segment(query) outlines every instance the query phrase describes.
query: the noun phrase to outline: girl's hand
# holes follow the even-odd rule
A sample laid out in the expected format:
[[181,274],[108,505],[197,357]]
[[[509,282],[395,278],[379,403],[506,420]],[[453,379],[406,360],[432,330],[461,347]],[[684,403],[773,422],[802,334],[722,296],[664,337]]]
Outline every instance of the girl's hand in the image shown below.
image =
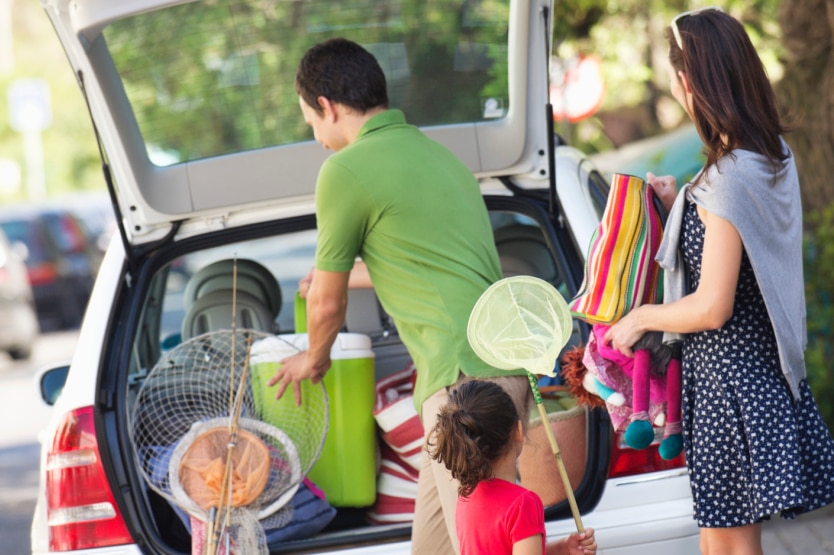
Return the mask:
[[548,544],[546,551],[547,555],[594,555],[597,551],[597,545],[594,536],[594,530],[587,527],[583,533],[575,532],[560,541]]
[[[571,555],[575,553],[578,555],[594,555],[597,551],[597,546],[594,535],[594,531],[592,528],[588,528],[582,533],[574,533],[569,536],[570,550]],[[575,537],[579,545],[574,546],[572,543]]]
[[647,172],[647,182],[652,188],[668,214],[671,210],[673,204],[678,192],[676,178],[670,175],[657,177],[652,172]]

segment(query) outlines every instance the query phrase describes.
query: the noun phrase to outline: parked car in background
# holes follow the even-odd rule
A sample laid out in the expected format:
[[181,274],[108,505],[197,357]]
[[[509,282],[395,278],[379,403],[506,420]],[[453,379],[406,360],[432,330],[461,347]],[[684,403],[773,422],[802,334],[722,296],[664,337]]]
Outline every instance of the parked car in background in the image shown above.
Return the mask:
[[26,267],[41,329],[45,331],[75,328],[79,326],[90,294],[100,259],[89,243],[89,239],[77,217],[67,208],[34,205],[9,207],[0,212],[0,226],[10,241],[21,254]]
[[0,350],[8,353],[11,358],[16,360],[29,358],[32,352],[33,346],[39,334],[39,326],[33,297],[25,265],[5,234],[0,229]]
[[[206,380],[204,387],[171,391],[159,373],[168,369],[199,379],[204,361],[234,368],[207,333],[228,330],[232,325],[287,342],[305,329],[293,308],[298,282],[313,265],[317,237],[314,195],[316,176],[327,153],[315,141],[300,112],[293,79],[300,56],[313,44],[339,35],[359,42],[378,58],[387,78],[391,104],[434,139],[451,149],[479,180],[504,275],[530,274],[550,282],[565,297],[573,297],[582,283],[585,255],[608,196],[608,184],[582,152],[553,138],[552,118],[546,117],[551,2],[547,0],[400,0],[392,2],[298,0],[293,2],[145,0],[42,0],[87,98],[107,162],[102,166],[118,203],[120,231],[109,242],[64,384],[65,366],[43,374],[45,403],[64,385],[44,434],[37,505],[32,524],[32,553],[161,554],[189,553],[200,536],[195,508],[176,485],[181,467],[174,462],[187,445],[186,430],[206,421],[195,413],[175,427],[159,412],[139,403],[146,397],[185,411],[203,406],[206,392],[228,403],[233,380]],[[548,537],[563,537],[575,526],[542,425],[550,425],[557,435],[584,524],[592,528],[605,555],[690,555],[698,552],[698,536],[684,460],[662,461],[655,445],[639,452],[625,447],[604,410],[589,410],[563,391],[551,406],[553,422],[539,422],[539,444],[522,452],[521,481],[543,496]],[[272,513],[262,515],[268,553],[409,554],[412,515],[386,502],[408,499],[375,464],[387,444],[374,426],[375,385],[397,374],[411,362],[392,321],[384,315],[372,290],[370,295],[349,296],[344,332],[366,336],[360,376],[335,363],[325,379],[330,400],[328,441],[335,442],[333,451],[323,451],[314,468],[328,468],[320,485],[336,514],[315,529],[291,528]],[[264,408],[274,406],[274,390],[263,387],[262,407],[246,412],[249,420],[272,418]],[[568,348],[586,340],[589,326],[574,321]],[[163,432],[152,440],[136,437],[136,428]],[[182,356],[182,346],[206,347],[195,357]],[[296,463],[275,457],[275,473]],[[151,477],[145,470],[149,459],[161,465]],[[351,462],[358,450],[369,465]],[[373,375],[365,380],[369,359]]]
[[79,220],[83,227],[89,243],[98,256],[97,267],[113,233],[117,231],[113,207],[107,191],[100,191],[96,192],[82,192],[70,195],[56,202],[69,209]]
[[98,270],[110,239],[117,229],[113,206],[106,191],[98,192],[81,192],[50,202],[50,206],[59,206],[68,210],[77,220],[86,239],[88,251],[95,274]]
[[592,159],[604,176],[609,176],[613,173],[623,173],[637,176],[645,179],[646,173],[650,171],[656,175],[673,175],[676,179],[679,187],[691,180],[703,166],[706,160],[703,150],[703,144],[693,123],[687,123],[671,131],[630,143],[618,149],[590,155]]

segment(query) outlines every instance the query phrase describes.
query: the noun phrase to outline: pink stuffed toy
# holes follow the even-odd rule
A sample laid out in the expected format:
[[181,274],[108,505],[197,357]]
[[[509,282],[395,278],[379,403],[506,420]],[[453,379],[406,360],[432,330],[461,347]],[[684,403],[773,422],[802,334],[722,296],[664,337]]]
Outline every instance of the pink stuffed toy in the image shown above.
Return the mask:
[[664,437],[658,450],[663,459],[672,459],[682,451],[681,422],[681,369],[679,356],[672,356],[671,347],[662,344],[660,334],[654,333],[647,334],[634,347],[634,358],[627,357],[615,349],[602,343],[602,339],[609,326],[602,324],[594,324],[582,361],[587,371],[583,381],[585,389],[600,396],[604,401],[616,431],[625,431],[625,443],[636,450],[648,447],[654,439],[654,427],[664,428]]

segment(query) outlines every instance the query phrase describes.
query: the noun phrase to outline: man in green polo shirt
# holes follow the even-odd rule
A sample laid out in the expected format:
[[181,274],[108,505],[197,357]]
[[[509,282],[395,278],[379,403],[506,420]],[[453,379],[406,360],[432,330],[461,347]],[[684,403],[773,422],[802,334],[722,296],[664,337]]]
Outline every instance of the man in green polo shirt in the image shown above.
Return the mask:
[[[360,46],[344,39],[333,39],[312,47],[301,60],[295,81],[302,113],[319,143],[336,153],[324,161],[315,187],[318,236],[315,267],[307,296],[309,350],[287,359],[269,383],[277,386],[277,397],[292,386],[298,404],[301,400],[298,384],[303,379],[321,380],[331,365],[330,350],[344,323],[349,275],[358,256],[363,260],[380,302],[396,324],[400,336],[416,365],[415,404],[426,432],[433,427],[438,408],[447,400],[446,388],[467,377],[493,379],[509,390],[527,415],[530,391],[524,376],[510,376],[483,363],[467,344],[466,329],[470,311],[486,287],[502,277],[488,214],[475,177],[448,149],[424,135],[417,127],[407,124],[402,111],[389,109],[385,77],[375,58]],[[453,517],[458,488],[444,466],[424,456],[419,481],[412,538],[412,553],[442,554],[458,552]]]

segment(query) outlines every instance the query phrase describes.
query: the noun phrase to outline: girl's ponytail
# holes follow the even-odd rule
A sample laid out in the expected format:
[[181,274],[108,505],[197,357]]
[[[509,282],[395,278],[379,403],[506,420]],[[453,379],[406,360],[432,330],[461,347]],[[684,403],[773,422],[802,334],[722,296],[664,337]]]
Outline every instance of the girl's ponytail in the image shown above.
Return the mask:
[[489,381],[473,380],[462,383],[450,392],[448,402],[440,409],[436,423],[427,440],[429,455],[446,466],[454,478],[461,482],[458,491],[460,496],[466,497],[471,494],[479,482],[493,477],[492,462],[509,450],[513,431],[519,419],[515,405],[509,395],[498,385]]

